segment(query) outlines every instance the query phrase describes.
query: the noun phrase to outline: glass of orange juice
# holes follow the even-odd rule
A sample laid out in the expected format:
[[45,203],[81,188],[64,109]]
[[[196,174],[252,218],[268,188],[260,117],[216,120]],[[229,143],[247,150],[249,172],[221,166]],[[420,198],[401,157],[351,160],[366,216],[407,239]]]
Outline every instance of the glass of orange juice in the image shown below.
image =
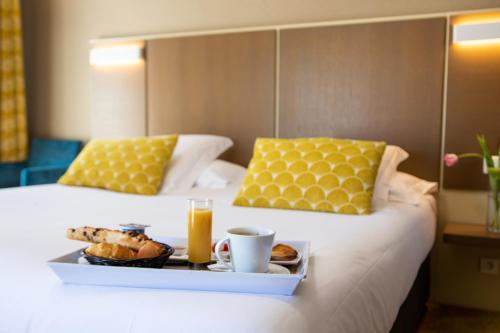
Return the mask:
[[188,202],[189,209],[188,216],[188,261],[197,264],[207,263],[211,261],[212,222],[212,200],[208,199],[189,199]]

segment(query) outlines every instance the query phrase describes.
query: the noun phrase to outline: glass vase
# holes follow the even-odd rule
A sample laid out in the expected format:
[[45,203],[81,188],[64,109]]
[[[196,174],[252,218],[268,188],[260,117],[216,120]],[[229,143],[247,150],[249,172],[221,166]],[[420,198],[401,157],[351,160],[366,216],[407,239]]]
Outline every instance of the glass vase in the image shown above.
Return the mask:
[[487,225],[487,229],[489,232],[500,233],[500,197],[499,193],[491,192],[488,195],[488,204]]

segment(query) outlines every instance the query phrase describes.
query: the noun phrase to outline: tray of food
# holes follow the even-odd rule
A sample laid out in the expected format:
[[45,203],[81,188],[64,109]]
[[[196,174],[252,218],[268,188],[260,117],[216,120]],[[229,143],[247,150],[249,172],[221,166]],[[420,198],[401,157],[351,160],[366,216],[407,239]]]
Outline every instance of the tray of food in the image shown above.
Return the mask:
[[[268,273],[250,273],[227,271],[215,259],[205,265],[192,265],[187,260],[186,239],[173,237],[151,237],[132,231],[123,231],[86,227],[67,230],[67,238],[94,243],[89,246],[49,261],[48,264],[63,283],[106,286],[146,288],[215,291],[291,295],[307,274],[309,258],[309,241],[289,241],[279,240],[274,242]],[[224,260],[230,260],[230,251],[226,251]]]

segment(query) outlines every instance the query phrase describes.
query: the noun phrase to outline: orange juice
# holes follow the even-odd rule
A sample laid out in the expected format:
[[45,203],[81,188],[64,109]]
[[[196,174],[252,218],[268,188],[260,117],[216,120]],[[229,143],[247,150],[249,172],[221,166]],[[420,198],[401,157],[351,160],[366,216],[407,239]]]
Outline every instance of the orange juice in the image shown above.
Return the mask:
[[188,261],[192,263],[206,263],[210,262],[211,258],[212,221],[212,212],[211,208],[191,208],[190,206],[188,221]]

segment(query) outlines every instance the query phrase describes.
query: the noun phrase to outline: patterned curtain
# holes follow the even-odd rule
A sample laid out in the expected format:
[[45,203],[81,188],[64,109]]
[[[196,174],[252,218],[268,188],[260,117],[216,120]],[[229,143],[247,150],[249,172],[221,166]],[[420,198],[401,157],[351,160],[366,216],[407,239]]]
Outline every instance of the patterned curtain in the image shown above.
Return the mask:
[[14,162],[26,160],[27,150],[27,127],[24,82],[23,54],[20,0],[0,0],[0,162]]

